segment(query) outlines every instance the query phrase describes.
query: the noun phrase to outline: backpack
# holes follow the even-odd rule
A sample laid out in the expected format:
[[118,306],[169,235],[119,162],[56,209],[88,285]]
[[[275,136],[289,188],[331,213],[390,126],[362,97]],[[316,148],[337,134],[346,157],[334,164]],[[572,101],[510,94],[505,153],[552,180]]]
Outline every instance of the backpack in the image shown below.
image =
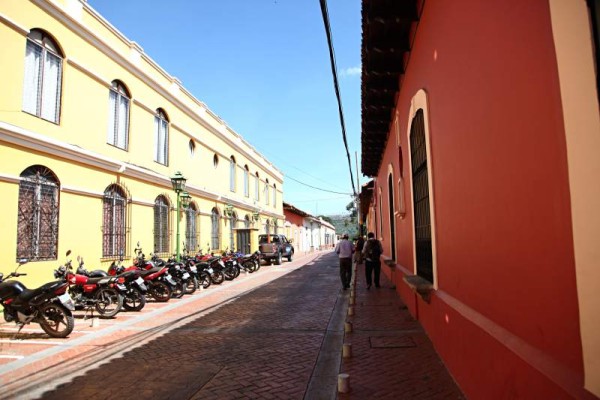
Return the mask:
[[380,241],[374,240],[369,242],[368,244],[369,248],[367,254],[367,258],[374,261],[379,259],[381,255],[381,246],[379,242]]

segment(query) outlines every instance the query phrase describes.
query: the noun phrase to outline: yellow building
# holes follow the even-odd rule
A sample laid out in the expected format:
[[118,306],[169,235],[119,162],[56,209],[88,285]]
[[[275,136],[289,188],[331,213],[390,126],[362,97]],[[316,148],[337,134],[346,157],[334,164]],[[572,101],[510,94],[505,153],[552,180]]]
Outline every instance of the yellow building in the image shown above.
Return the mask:
[[[127,39],[83,0],[0,1],[0,67],[4,77],[0,97],[0,195],[2,199],[0,272],[14,271],[18,259],[27,258],[31,262],[19,270],[29,274],[23,281],[32,286],[51,280],[53,270],[64,261],[66,250],[84,256],[88,269],[105,268],[123,252],[127,264],[138,241],[146,254],[153,252],[165,256],[175,253],[177,246],[177,225],[181,226],[180,245],[192,251],[225,249],[256,250],[256,233],[267,230],[273,232],[283,225],[283,175],[248,143],[144,53],[139,45]],[[190,205],[177,215],[177,197],[170,180],[179,170],[187,180],[186,190],[191,197]]]

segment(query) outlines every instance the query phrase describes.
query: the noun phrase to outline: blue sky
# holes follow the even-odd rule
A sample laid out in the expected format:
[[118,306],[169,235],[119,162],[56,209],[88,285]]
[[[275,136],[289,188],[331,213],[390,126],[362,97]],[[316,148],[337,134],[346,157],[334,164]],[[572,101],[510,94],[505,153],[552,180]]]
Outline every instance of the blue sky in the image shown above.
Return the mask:
[[[313,215],[345,213],[351,196],[315,190],[294,181],[335,192],[352,193],[347,155],[344,147],[332,77],[326,35],[318,0],[172,0],[167,2],[154,0],[87,0],[89,4],[128,38],[138,43],[151,58],[170,74],[178,78],[185,87],[284,173],[284,200]],[[353,174],[356,186],[356,153],[360,169],[360,63],[361,29],[360,0],[327,0]],[[361,173],[360,184],[367,182]]]

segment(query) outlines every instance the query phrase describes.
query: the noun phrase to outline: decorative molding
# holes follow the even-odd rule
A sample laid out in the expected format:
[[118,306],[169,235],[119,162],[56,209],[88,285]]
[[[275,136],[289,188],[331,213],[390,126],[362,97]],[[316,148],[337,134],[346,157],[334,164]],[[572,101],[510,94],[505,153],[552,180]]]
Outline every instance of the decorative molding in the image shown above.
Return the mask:
[[8,175],[7,175],[0,173],[0,182],[11,183],[19,184],[20,182],[20,178],[16,176]]
[[66,186],[61,186],[60,189],[61,192],[67,193],[84,196],[86,197],[103,198],[104,194],[103,193],[91,191],[79,188],[77,188]]
[[24,36],[25,38],[29,33],[29,29],[23,27],[9,18],[2,14],[0,14],[0,22],[5,25],[12,29],[16,32]]
[[101,77],[97,74],[86,68],[81,64],[75,60],[71,58],[66,58],[66,62],[72,66],[76,69],[93,79],[108,89],[112,88],[111,82]]
[[[133,62],[123,55],[116,51],[78,21],[74,19],[56,4],[45,0],[30,0],[36,5],[77,34],[81,38],[103,53],[120,66],[137,77],[145,84],[178,108],[189,117],[208,130],[231,147],[236,148],[249,159],[253,160],[257,165],[261,165],[266,173],[271,172],[273,178],[283,183],[283,174],[243,138],[228,127],[226,131],[239,138],[248,149],[237,146],[232,139],[222,132],[221,127],[224,121],[210,110],[206,106],[187,91],[180,87],[180,92],[185,93],[189,100],[201,108],[205,109],[206,113],[199,114],[171,92],[170,87],[164,87],[152,78]],[[95,18],[125,44],[131,48],[141,49],[137,44],[133,45],[126,37],[103,18],[87,3],[83,3],[85,9]],[[153,68],[162,75],[171,84],[176,78],[172,77],[146,54],[141,52],[141,57]],[[211,115],[220,124],[216,127],[212,125],[203,114]]]

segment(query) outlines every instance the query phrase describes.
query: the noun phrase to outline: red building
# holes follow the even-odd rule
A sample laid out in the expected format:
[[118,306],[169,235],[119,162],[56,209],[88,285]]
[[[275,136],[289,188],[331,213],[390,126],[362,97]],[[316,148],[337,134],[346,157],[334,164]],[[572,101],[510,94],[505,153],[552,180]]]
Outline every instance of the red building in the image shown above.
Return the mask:
[[426,331],[463,392],[471,399],[508,398],[547,399],[600,397],[600,138],[599,91],[598,87],[600,1],[596,0],[394,0],[363,0],[362,95],[362,173],[374,178],[373,186],[365,185],[361,198],[371,202],[363,207],[369,229],[383,240],[386,273],[394,282],[399,294]]

